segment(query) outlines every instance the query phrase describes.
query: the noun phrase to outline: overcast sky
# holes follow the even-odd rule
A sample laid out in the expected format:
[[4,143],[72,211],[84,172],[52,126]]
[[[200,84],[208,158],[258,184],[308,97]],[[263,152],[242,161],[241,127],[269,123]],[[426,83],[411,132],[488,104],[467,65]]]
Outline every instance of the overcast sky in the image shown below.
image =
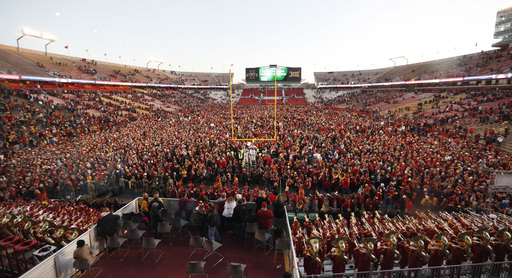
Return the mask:
[[[0,44],[15,46],[22,27],[55,35],[58,40],[48,46],[49,52],[100,60],[142,66],[154,57],[164,61],[160,68],[181,71],[227,72],[231,68],[235,75],[235,81],[243,80],[246,67],[266,66],[270,64],[303,68],[303,79],[314,83],[313,71],[354,70],[387,67],[394,65],[389,58],[404,56],[412,63],[491,49],[497,10],[512,6],[512,0],[371,0],[347,1],[343,0],[315,1],[296,0],[292,1],[194,0],[187,1],[157,0],[134,1],[130,0],[89,0],[85,1],[35,0],[0,0]],[[21,47],[43,51],[45,42],[34,38],[26,37],[20,41]],[[396,63],[406,63],[400,59]]]

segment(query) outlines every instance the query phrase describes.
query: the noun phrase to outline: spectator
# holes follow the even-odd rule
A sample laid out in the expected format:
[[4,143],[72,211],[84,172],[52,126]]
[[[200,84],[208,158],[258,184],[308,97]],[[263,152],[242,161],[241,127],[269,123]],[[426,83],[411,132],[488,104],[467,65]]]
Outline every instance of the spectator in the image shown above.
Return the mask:
[[270,236],[267,241],[267,245],[272,245],[273,240],[272,239],[272,229],[271,231],[272,225],[272,218],[274,218],[274,215],[272,211],[267,209],[267,204],[268,203],[264,202],[262,204],[262,208],[259,210],[257,214],[258,218],[258,225],[260,230],[264,230],[267,234],[271,235]]
[[244,238],[244,225],[248,215],[248,212],[246,206],[245,199],[242,198],[237,201],[237,205],[234,209],[232,218],[234,230],[234,241],[236,244],[240,240]]
[[84,240],[78,240],[77,243],[77,248],[74,250],[73,255],[73,259],[76,260],[76,265],[83,265],[87,264],[92,267],[93,267],[97,259],[93,254],[93,252],[91,248],[86,244]]
[[208,205],[209,210],[207,214],[208,232],[208,236],[210,240],[220,241],[220,236],[218,230],[219,226],[220,228],[221,222],[220,217],[216,209],[214,204],[210,202]]
[[150,226],[155,236],[155,238],[160,238],[160,236],[158,232],[157,233],[158,223],[162,223],[164,220],[162,214],[163,207],[160,206],[158,202],[154,202],[151,206],[150,215]]
[[226,226],[228,231],[228,235],[233,233],[233,223],[232,219],[234,210],[237,204],[232,195],[225,201],[224,208],[224,210],[222,214],[225,220]]

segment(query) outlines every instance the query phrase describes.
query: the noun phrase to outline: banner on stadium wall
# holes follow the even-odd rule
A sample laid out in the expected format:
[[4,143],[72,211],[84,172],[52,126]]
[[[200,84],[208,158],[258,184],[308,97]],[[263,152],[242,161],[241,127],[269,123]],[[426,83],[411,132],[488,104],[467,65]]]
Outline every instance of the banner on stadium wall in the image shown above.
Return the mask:
[[496,171],[494,174],[494,184],[491,185],[489,189],[494,192],[512,192],[512,172],[508,171]]

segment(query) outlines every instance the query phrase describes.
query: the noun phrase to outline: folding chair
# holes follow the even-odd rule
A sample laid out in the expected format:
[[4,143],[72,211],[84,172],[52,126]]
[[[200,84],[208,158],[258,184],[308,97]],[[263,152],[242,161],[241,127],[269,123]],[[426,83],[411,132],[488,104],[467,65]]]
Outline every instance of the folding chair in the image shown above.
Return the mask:
[[140,242],[140,239],[145,232],[145,231],[138,230],[137,228],[133,228],[126,231],[126,239],[130,241],[133,241],[128,248],[129,249],[132,247],[135,242]]
[[274,263],[276,263],[277,258],[277,254],[278,252],[282,252],[284,255],[284,252],[290,250],[290,244],[289,240],[283,239],[277,239],[276,241],[274,255]]
[[172,226],[178,228],[178,230],[176,233],[176,237],[182,233],[185,233],[185,236],[179,238],[182,240],[188,236],[192,236],[191,235],[190,231],[187,230],[182,227],[186,226],[189,222],[188,221],[176,217],[172,217]]
[[[266,255],[271,251],[273,247],[271,243],[268,243],[268,241],[272,236],[272,235],[265,232],[264,230],[260,230],[258,229],[255,234],[255,245],[254,249],[258,248],[260,245],[261,242],[265,251],[265,255]],[[266,248],[268,246],[270,247],[268,251],[266,251]]]
[[189,278],[193,276],[191,275],[206,275],[207,278],[208,276],[208,275],[204,273],[204,265],[207,263],[203,261],[189,261],[187,265],[186,272],[186,274],[189,274]]
[[221,257],[212,267],[214,267],[224,259],[224,256],[217,252],[216,250],[222,246],[223,245],[213,240],[204,240],[203,244],[203,248],[208,252],[203,259],[203,262],[208,256],[216,254]]
[[247,245],[247,241],[248,237],[247,235],[251,235],[251,236],[255,234],[258,229],[258,224],[256,223],[246,223],[245,232],[245,245]]
[[164,252],[165,251],[156,249],[156,246],[162,241],[158,239],[154,239],[153,237],[144,237],[142,243],[142,247],[141,251],[143,254],[144,250],[147,250],[147,252],[142,259],[142,262],[150,253],[151,252],[160,252],[160,256],[158,258],[155,262],[156,263],[159,261]]
[[133,214],[131,218],[132,222],[135,226],[138,226],[141,222],[142,224],[142,216],[144,216],[140,213],[136,213],[138,214]]
[[172,225],[168,222],[159,222],[157,228],[157,232],[160,237],[160,234],[168,234],[169,238],[169,244],[172,245],[172,238],[171,229]]
[[244,271],[247,265],[243,264],[230,262],[227,267],[227,275],[231,276],[230,277],[230,278],[234,276],[237,277],[245,277],[243,274]]
[[138,225],[135,225],[131,219],[126,219],[128,220],[124,220],[122,224],[122,230],[125,231],[123,230],[128,230],[134,228],[138,227],[136,226]]
[[193,255],[196,250],[205,250],[203,246],[203,238],[199,236],[191,236],[189,242],[189,246],[194,247],[194,249],[190,255],[189,256],[189,260],[192,255]]
[[115,235],[111,237],[107,237],[107,251],[109,251],[109,248],[115,249],[114,252],[111,253],[108,259],[110,259],[113,255],[115,252],[123,250],[124,251],[126,251],[126,253],[121,259],[120,257],[120,261],[123,261],[130,251],[129,249],[121,248],[121,245],[128,239],[124,238],[120,238]]

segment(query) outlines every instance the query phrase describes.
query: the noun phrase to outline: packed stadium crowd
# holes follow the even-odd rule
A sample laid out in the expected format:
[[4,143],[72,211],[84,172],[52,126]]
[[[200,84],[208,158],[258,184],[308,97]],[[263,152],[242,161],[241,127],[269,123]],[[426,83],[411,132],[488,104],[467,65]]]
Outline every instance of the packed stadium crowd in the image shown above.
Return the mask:
[[[117,201],[95,199],[110,191],[116,194],[125,190],[143,196],[141,211],[146,215],[149,230],[156,230],[157,213],[150,205],[148,195],[153,196],[153,202],[161,202],[158,196],[179,198],[179,210],[200,228],[201,235],[218,241],[218,235],[202,224],[227,230],[235,235],[234,240],[242,239],[244,223],[251,219],[267,230],[269,221],[263,221],[255,214],[268,204],[276,218],[284,220],[284,205],[294,214],[318,213],[322,221],[362,219],[375,224],[379,212],[388,217],[412,217],[432,222],[437,221],[436,216],[421,216],[421,212],[474,212],[489,215],[497,213],[512,214],[509,193],[492,193],[492,177],[495,170],[511,170],[511,154],[496,150],[492,145],[499,135],[486,133],[483,141],[466,139],[471,130],[456,123],[470,119],[480,122],[502,122],[510,119],[510,90],[398,91],[376,91],[346,94],[335,102],[318,99],[316,105],[295,106],[277,105],[277,115],[272,105],[235,106],[231,115],[229,105],[216,103],[208,93],[198,92],[114,90],[39,89],[2,89],[0,129],[2,141],[0,164],[1,185],[0,192],[4,208],[37,207],[46,214],[49,200],[63,200],[63,204],[55,203],[55,207],[90,208],[86,218],[75,215],[58,220],[69,227],[66,231],[72,239],[75,227],[85,231],[98,217],[99,210],[114,210],[124,204]],[[308,274],[317,272],[316,258],[330,258],[331,235],[319,226],[317,232],[306,216],[304,229],[295,222],[293,233],[294,244]],[[413,111],[377,109],[404,100],[423,100]],[[303,240],[316,236],[325,240],[324,254],[311,254]],[[358,271],[365,271],[365,267],[358,265],[362,257],[354,239],[348,251]],[[350,227],[351,235],[360,230],[356,237],[368,238],[369,229],[341,221],[338,227]],[[240,218],[240,211],[248,201],[256,202],[256,210]],[[185,209],[192,198],[197,200],[197,207],[192,211]],[[278,139],[274,141],[230,140],[235,139]],[[414,242],[416,233],[407,233],[401,233]],[[331,107],[348,103],[352,109]],[[197,222],[198,211],[205,211],[202,220]],[[385,229],[381,229],[378,238],[383,241]],[[41,218],[29,213],[26,217]],[[499,236],[495,228],[491,235]],[[213,218],[213,210],[220,219]]]
[[[93,116],[71,106],[59,106],[43,103],[47,108],[38,110],[33,105],[16,103],[19,98],[4,92],[4,116],[2,122],[4,136],[2,168],[4,198],[36,198],[35,189],[45,190],[50,198],[64,198],[92,192],[93,181],[100,180],[113,171],[116,185],[122,180],[142,189],[144,178],[151,182],[157,176],[163,177],[157,187],[166,196],[170,186],[192,183],[196,187],[203,182],[209,187],[219,180],[231,185],[238,179],[240,188],[246,184],[272,189],[276,184],[287,192],[288,202],[296,209],[315,211],[322,207],[312,208],[319,198],[338,199],[338,208],[375,210],[384,199],[387,209],[405,209],[399,205],[409,200],[416,209],[427,196],[432,200],[432,209],[442,209],[448,205],[480,208],[484,210],[500,209],[501,197],[493,198],[488,192],[492,170],[509,170],[510,155],[482,145],[476,145],[461,138],[440,136],[419,126],[387,118],[375,113],[359,113],[326,109],[322,106],[280,107],[277,124],[277,141],[256,141],[257,160],[253,167],[244,162],[242,152],[245,144],[241,141],[231,141],[231,125],[229,109],[220,106],[201,109],[192,109],[187,113],[121,114],[122,106],[112,106],[109,113]],[[240,138],[273,138],[274,132],[272,109],[239,107],[235,110],[235,133]]]

